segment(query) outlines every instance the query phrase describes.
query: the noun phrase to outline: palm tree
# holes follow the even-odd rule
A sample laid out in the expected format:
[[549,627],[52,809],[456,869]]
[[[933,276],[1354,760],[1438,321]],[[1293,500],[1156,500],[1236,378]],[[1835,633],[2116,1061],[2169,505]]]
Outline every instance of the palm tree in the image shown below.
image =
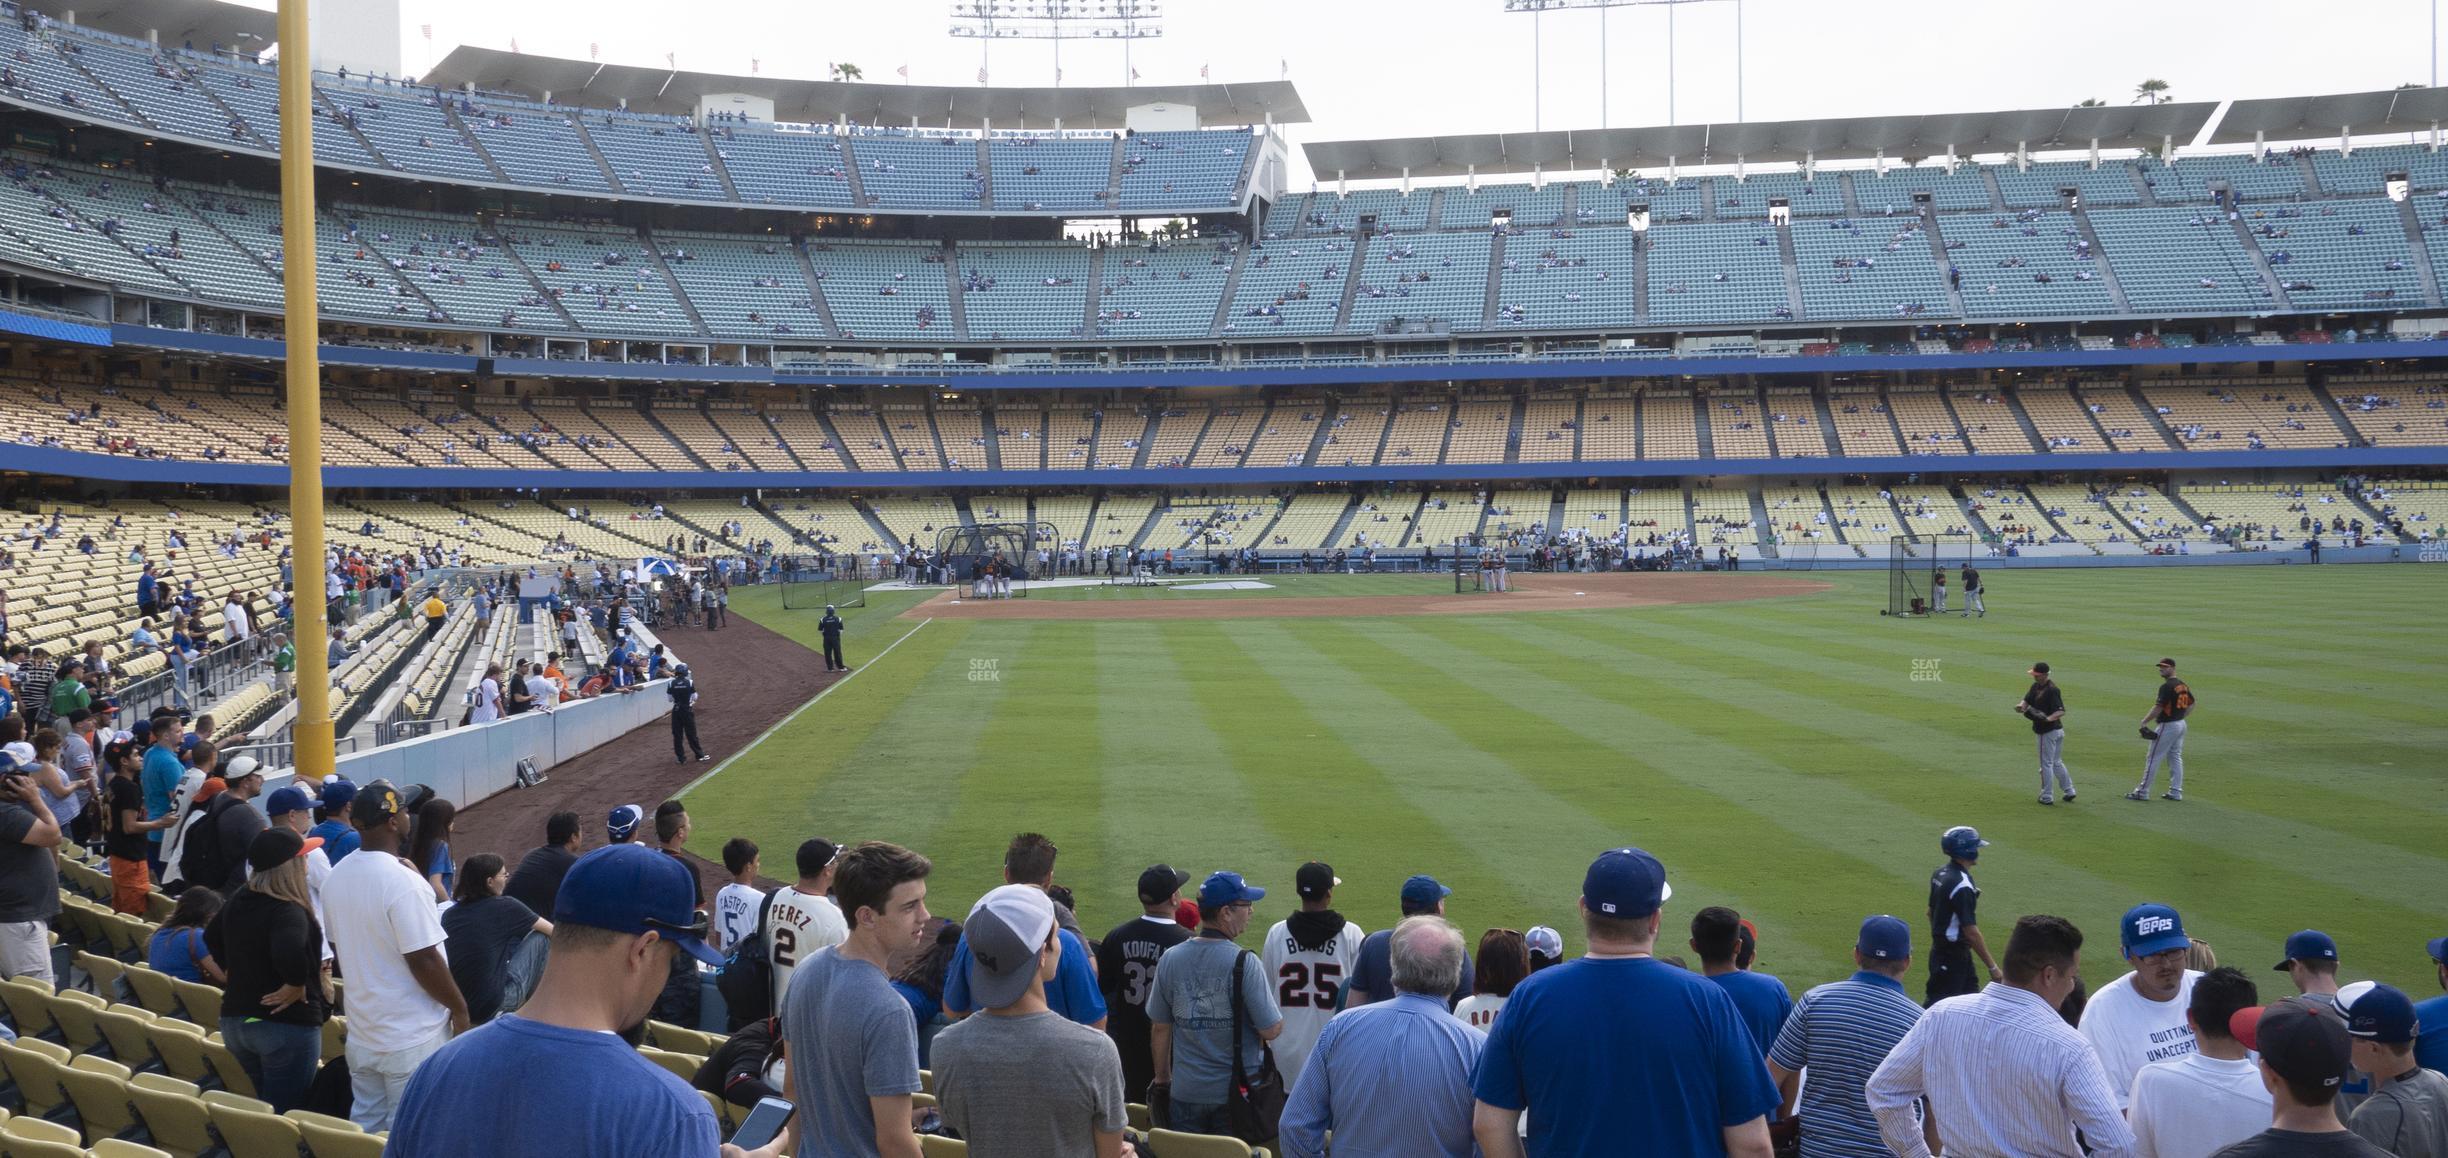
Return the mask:
[[2105,102],[2097,98],[2086,98],[2073,107],[2082,108],[2105,107]]
[[2156,104],[2169,102],[2168,92],[2170,85],[2164,80],[2153,78],[2147,79],[2136,86],[2134,103]]
[[837,82],[851,82],[863,79],[863,71],[856,63],[832,63],[829,68],[832,79]]

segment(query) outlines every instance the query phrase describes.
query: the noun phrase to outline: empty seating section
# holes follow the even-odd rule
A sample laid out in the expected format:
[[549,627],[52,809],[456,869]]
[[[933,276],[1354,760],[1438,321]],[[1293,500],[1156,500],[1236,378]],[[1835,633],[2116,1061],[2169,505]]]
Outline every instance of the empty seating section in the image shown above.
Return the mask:
[[1715,455],[1719,457],[1766,457],[1771,453],[1767,425],[1756,394],[1746,389],[1725,387],[1703,395],[1702,404],[1706,406]]
[[2313,162],[2322,191],[2331,194],[2380,194],[2385,192],[2388,174],[2405,174],[2414,190],[2448,189],[2448,157],[2422,146],[2362,146],[2349,155],[2326,149],[2313,153]]
[[1762,483],[1762,501],[1770,521],[1769,527],[1780,543],[1797,543],[1827,546],[1839,540],[1817,484],[1789,481]]
[[527,402],[539,423],[555,434],[579,443],[585,450],[607,466],[616,470],[655,470],[654,464],[616,436],[603,423],[574,400],[535,398]]
[[2399,301],[2412,305],[2424,301],[2424,280],[2395,202],[2377,198],[2320,202],[2296,206],[2246,206],[2243,221],[2259,235],[2258,244],[2293,305],[2300,309],[2375,309]]
[[1044,340],[1082,337],[1083,320],[1091,284],[1089,251],[1071,242],[957,247],[963,301],[969,336],[979,340]]
[[1776,454],[1783,457],[1823,457],[1829,454],[1822,422],[1819,417],[1813,395],[1806,389],[1770,387],[1766,396],[1766,414]]
[[1108,547],[1128,547],[1137,541],[1155,507],[1156,500],[1150,497],[1106,495],[1098,500],[1085,541],[1087,548]]
[[1438,462],[1451,416],[1451,406],[1442,398],[1420,398],[1396,406],[1378,462],[1387,465],[1424,465]]
[[1939,535],[1958,536],[1970,534],[1970,521],[1957,499],[1941,487],[1897,481],[1890,486],[1890,492],[1906,533],[1919,541]]
[[198,89],[200,83],[181,61],[140,41],[120,38],[97,30],[85,30],[76,35],[53,38],[59,50],[69,54],[165,133],[182,134],[207,142],[224,142],[233,139],[232,119]]
[[[180,59],[200,81],[203,89],[236,115],[246,137],[268,150],[278,138],[279,104],[277,73],[273,67],[244,63],[220,64],[182,52]],[[315,119],[315,160],[320,165],[346,165],[369,169],[383,168],[356,135],[337,125],[321,102],[312,102],[312,114]]]
[[[441,319],[428,301],[412,292],[385,260],[351,239],[326,210],[318,222],[317,241],[320,260],[316,290],[323,310],[332,314],[383,318],[401,316],[437,321]],[[216,228],[269,269],[279,269],[285,247],[276,199],[228,188],[173,186],[170,192],[194,217]],[[247,279],[265,279],[261,292],[277,296],[282,285],[263,273],[249,271],[232,263]]]
[[1488,496],[1487,518],[1480,531],[1483,540],[1495,541],[1510,537],[1544,533],[1552,516],[1553,492],[1546,488],[1495,491]]
[[1250,445],[1268,409],[1264,403],[1254,402],[1218,408],[1198,443],[1190,464],[1194,468],[1226,468],[1239,466],[1250,449]]
[[1846,212],[1840,175],[1824,172],[1808,178],[1798,172],[1757,173],[1739,181],[1730,175],[1721,175],[1714,180],[1715,214],[1721,219],[1769,217],[1773,200],[1784,200],[1795,216],[1837,216]]
[[[826,432],[820,418],[796,403],[771,405],[765,412],[765,419],[775,430],[792,453],[807,470],[831,470],[846,469],[838,440]],[[733,420],[718,416],[717,420],[729,428]]]
[[338,118],[357,129],[389,163],[389,169],[468,182],[497,183],[499,179],[474,150],[430,91],[370,87],[319,81],[316,92]]
[[1583,403],[1581,421],[1581,457],[1587,460],[1610,461],[1640,458],[1640,415],[1638,397],[1630,392],[1593,392]]
[[825,328],[814,303],[814,288],[808,285],[785,237],[753,242],[735,236],[667,231],[653,237],[672,275],[714,337],[751,341],[783,341],[824,336]]
[[944,469],[932,424],[923,406],[911,403],[887,403],[876,408],[876,419],[888,434],[890,445],[895,449],[902,469],[920,471]]
[[1347,330],[1357,333],[1375,332],[1381,327],[1430,319],[1448,322],[1454,331],[1479,330],[1485,306],[1490,234],[1472,233],[1372,238],[1366,250]]
[[1206,335],[1212,327],[1220,296],[1236,256],[1231,246],[1209,241],[1188,241],[1159,245],[1125,245],[1106,248],[1094,303],[1097,337],[1121,340],[1149,337]]
[[524,330],[564,331],[568,326],[514,259],[502,250],[499,238],[463,218],[341,205],[333,210],[342,227],[342,236],[393,268],[454,320],[470,325],[499,326]]
[[1525,402],[1518,462],[1566,462],[1576,459],[1578,426],[1580,419],[1580,399],[1568,396],[1533,397]]
[[698,464],[678,445],[641,412],[619,403],[605,402],[591,408],[587,413],[612,434],[660,470],[699,470]]
[[1653,535],[1662,541],[1688,536],[1691,530],[1689,521],[1690,507],[1680,486],[1669,485],[1662,487],[1631,487],[1626,494],[1627,519],[1631,535],[1645,541]]
[[998,412],[1003,469],[1008,470],[1041,468],[1052,470],[1094,470],[1095,428],[1094,411],[1084,404],[1055,404],[1044,410],[1042,434],[1034,454],[1017,453],[1030,442],[1014,443],[1015,434],[1028,428],[1017,423],[1013,411],[1006,409]]
[[2063,189],[2076,188],[2081,203],[2087,207],[2140,204],[2141,194],[2132,168],[2122,160],[2103,160],[2097,169],[2084,162],[2041,162],[2019,171],[2011,162],[1991,167],[2009,209],[2039,208],[2060,209],[2064,207]]
[[1633,206],[1647,206],[1650,224],[1698,221],[1706,208],[1702,181],[1688,177],[1670,180],[1662,175],[1603,184],[1595,182],[1580,182],[1576,188],[1574,218],[1581,225],[1624,225]]
[[[2190,509],[2201,517],[2203,528],[2265,544],[2276,539],[2277,549],[2299,546],[2318,531],[2326,546],[2348,546],[2352,523],[2361,522],[2369,530],[2374,522],[2331,487],[2293,485],[2194,483],[2182,482],[2178,492]],[[2347,529],[2332,530],[2334,520],[2344,520]],[[2317,525],[2306,524],[2316,518]]]
[[15,83],[8,91],[9,96],[86,117],[131,127],[142,127],[143,121],[83,75],[60,50],[70,35],[56,24],[47,25],[42,33],[28,33],[14,13],[0,30],[0,60],[6,60]]
[[1948,399],[1974,454],[2029,454],[2039,452],[2025,432],[2011,402],[2004,393],[1986,390],[1953,389],[1948,392]]
[[942,403],[933,410],[932,416],[946,469],[977,470],[989,469],[988,442],[985,432],[985,415],[977,408],[956,403]]
[[1604,540],[1615,534],[1623,522],[1623,489],[1617,488],[1581,489],[1565,489],[1563,497],[1563,511],[1556,530],[1565,534],[1577,533]]
[[1263,532],[1280,514],[1282,500],[1274,495],[1214,495],[1178,496],[1172,498],[1143,543],[1146,547],[1205,551],[1213,549],[1264,546]]
[[713,167],[708,144],[688,123],[679,118],[599,113],[588,115],[582,126],[625,191],[638,196],[697,201],[725,201],[730,199]]
[[1314,191],[1309,197],[1299,223],[1306,235],[1342,234],[1354,231],[1362,217],[1374,215],[1379,232],[1412,232],[1427,229],[1430,224],[1429,210],[1438,190],[1418,188],[1406,196],[1400,189],[1362,189],[1339,195],[1329,190]]
[[1190,209],[1234,207],[1255,138],[1244,129],[1219,131],[1161,131],[1134,133],[1123,142],[1118,208],[1125,210],[1171,207]]
[[1641,459],[1693,459],[1700,458],[1693,399],[1689,394],[1644,391],[1638,400],[1641,437]]
[[2207,191],[2212,184],[2226,184],[2243,200],[2299,197],[2304,191],[2300,166],[2293,156],[2280,153],[2269,156],[2266,160],[2246,155],[2179,156],[2172,167],[2186,190],[2201,189]]
[[553,225],[522,221],[502,221],[501,234],[537,281],[546,286],[582,327],[606,334],[676,336],[694,335],[697,328],[665,279],[654,253],[630,230],[599,226]]
[[1891,537],[1904,533],[1896,507],[1879,488],[1870,486],[1829,486],[1824,490],[1842,538],[1847,542],[1871,548],[1883,547]]
[[612,190],[604,169],[584,145],[572,111],[505,101],[461,104],[459,111],[461,124],[513,183],[579,192],[605,193]]
[[2174,448],[2167,438],[2124,389],[2110,386],[2085,386],[2076,388],[2076,396],[2105,432],[2113,448],[2118,451],[2162,451]]
[[2325,384],[2356,433],[2366,443],[2378,446],[2436,445],[2448,440],[2448,387],[2440,376],[2394,373],[2333,377]]
[[1871,170],[1857,170],[1849,173],[1857,205],[1868,215],[1902,216],[1914,210],[1914,193],[1928,193],[1935,208],[1942,212],[1990,209],[1993,201],[1980,167],[1960,164],[1952,173],[1937,165],[1890,168],[1883,176]]
[[2128,301],[2136,311],[2175,314],[2251,311],[2268,304],[2267,289],[2251,256],[2243,250],[2229,223],[2213,210],[2193,208],[2146,208],[2098,211],[2089,215]]
[[848,153],[858,164],[858,179],[870,206],[886,204],[907,208],[951,210],[979,210],[983,188],[977,139],[963,136],[908,136],[897,134],[870,134],[848,138]]
[[742,201],[749,203],[848,209],[853,203],[847,170],[849,164],[837,136],[827,131],[805,125],[710,125],[714,146]]
[[1892,389],[1886,394],[1889,406],[1904,440],[1906,453],[1920,455],[1957,455],[1967,453],[1963,432],[1934,388]]
[[1647,231],[1650,324],[1740,324],[1770,321],[1790,313],[1784,270],[1774,231],[1765,221],[1739,224],[1692,224]]
[[1976,318],[2098,316],[2116,313],[2114,300],[2094,255],[2089,254],[2071,214],[2061,210],[2027,210],[2011,218],[2001,215],[1986,220],[1960,216],[1941,220],[1940,227],[1951,264],[1960,274],[1960,289],[1965,317]]
[[52,268],[78,278],[98,280],[178,298],[195,296],[189,287],[101,232],[98,223],[90,223],[69,212],[65,198],[76,195],[66,187],[74,181],[19,162],[11,165],[6,184],[0,184],[0,230],[11,236],[12,257],[25,264]]
[[1541,233],[1519,234],[1508,239],[1500,272],[1495,329],[1524,329],[1621,326],[1637,320],[1639,235],[1626,229],[1588,229],[1557,236]]
[[1509,212],[1509,226],[1517,231],[1566,224],[1566,183],[1551,183],[1537,187],[1524,183],[1481,185],[1475,192],[1465,187],[1445,188],[1437,217],[1438,228],[1448,230],[1487,228],[1498,212]]
[[849,500],[794,497],[767,501],[775,514],[802,536],[801,541],[839,551],[875,552],[885,545],[872,524]]
[[62,181],[47,188],[91,226],[191,286],[204,298],[263,309],[278,309],[282,300],[282,284],[249,254],[189,211],[184,201],[169,192],[130,180],[128,175],[62,167]]
[[1357,398],[1338,401],[1317,456],[1317,465],[1346,467],[1368,464],[1373,461],[1391,422],[1392,409],[1384,400],[1373,398]]
[[1325,418],[1326,403],[1316,398],[1277,398],[1256,434],[1251,438],[1244,464],[1253,467],[1282,467],[1307,465],[1307,456],[1315,441],[1318,428]]
[[1050,211],[1111,212],[1105,196],[1113,175],[1112,144],[1109,138],[1070,140],[1048,137],[997,137],[989,141],[989,161],[995,207],[1030,212]]
[[2131,529],[2141,540],[2173,542],[2192,538],[2198,530],[2187,515],[2160,488],[2123,482],[2102,494],[2102,504]]
[[1060,496],[1042,496],[1034,500],[1031,517],[1035,521],[1049,524],[1054,528],[1059,543],[1068,546],[1084,544],[1094,499],[1084,495],[1064,495]]
[[904,545],[913,544],[932,550],[938,545],[938,532],[960,523],[959,513],[950,498],[941,494],[929,495],[892,494],[869,500],[868,506],[873,515],[892,533],[896,542]]
[[1756,548],[1758,541],[1755,516],[1748,486],[1714,487],[1696,485],[1690,490],[1691,518],[1697,542],[1705,547],[1728,546]]
[[942,246],[931,243],[809,241],[805,249],[842,336],[882,340],[952,339],[948,286],[942,262]]
[[[1152,424],[1149,414],[1133,409],[1116,408],[1093,413],[1096,417],[1095,447],[1092,453],[1093,464],[1084,463],[1074,464],[1072,470],[1087,465],[1094,469],[1126,469],[1135,465]],[[1049,468],[1056,468],[1050,457]]]
[[1352,253],[1352,242],[1339,238],[1295,238],[1251,247],[1243,258],[1242,268],[1225,325],[1226,334],[1248,337],[1323,333],[1333,328]]
[[1312,550],[1332,547],[1329,538],[1353,499],[1347,494],[1337,493],[1301,493],[1290,498],[1272,526],[1267,528],[1264,547],[1291,550]]
[[1848,456],[1899,456],[1905,453],[1894,424],[1889,416],[1886,400],[1874,389],[1858,387],[1839,387],[1829,390],[1828,405],[1836,425],[1835,433],[1842,453]]
[[2041,436],[2046,450],[2087,453],[2097,453],[2110,449],[2104,445],[2099,428],[2093,423],[2084,407],[2067,388],[2056,384],[2041,384],[2019,388],[2014,396]]
[[[1470,543],[1473,536],[1480,534],[1488,513],[1487,506],[1479,492],[1469,491],[1431,490],[1426,496],[1419,510],[1410,536],[1398,543],[1386,529],[1387,524],[1376,522],[1379,516],[1391,517],[1392,501],[1379,500],[1373,505],[1364,501],[1352,524],[1353,531],[1380,540],[1382,545],[1448,550],[1457,543]],[[1495,528],[1489,526],[1486,533],[1495,534]]]
[[1919,217],[1797,221],[1790,230],[1806,308],[1813,319],[1888,319],[1953,315],[1945,280],[1932,255],[1929,237]]
[[2347,438],[2300,379],[2206,378],[2145,383],[2141,391],[2187,448],[2231,450],[2274,448],[2285,449],[2325,449],[2347,445]]
[[1513,402],[1508,396],[1464,398],[1458,403],[1450,423],[1451,429],[1443,461],[1450,463],[1494,463],[1506,461],[1512,428]]
[[[718,470],[742,470],[748,462],[742,447],[713,425],[704,414],[685,404],[674,404],[656,407],[656,418],[693,456]],[[768,467],[758,464],[753,469],[790,469],[786,466]]]
[[1155,415],[1155,421],[1148,439],[1144,465],[1152,469],[1179,469],[1188,466],[1190,456],[1213,416],[1213,409],[1207,403],[1181,403],[1163,409]]

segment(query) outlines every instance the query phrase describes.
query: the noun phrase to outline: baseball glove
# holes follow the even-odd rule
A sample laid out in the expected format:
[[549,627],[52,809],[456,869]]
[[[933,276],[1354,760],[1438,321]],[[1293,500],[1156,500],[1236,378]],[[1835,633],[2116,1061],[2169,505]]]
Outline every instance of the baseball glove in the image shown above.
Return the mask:
[[2140,736],[2146,740],[2155,741],[2160,738],[2160,734],[2158,730],[2145,726],[2139,729]]

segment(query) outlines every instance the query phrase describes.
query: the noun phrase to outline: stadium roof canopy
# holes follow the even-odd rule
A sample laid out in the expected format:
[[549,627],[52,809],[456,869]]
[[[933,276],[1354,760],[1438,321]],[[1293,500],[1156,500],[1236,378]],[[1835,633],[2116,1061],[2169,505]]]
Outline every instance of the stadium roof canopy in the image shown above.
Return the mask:
[[200,49],[215,44],[251,52],[263,52],[275,39],[275,14],[271,11],[218,0],[64,0],[47,8],[73,8],[76,24],[143,40],[148,32],[158,32],[162,44],[174,47],[191,41]]
[[1118,129],[1125,125],[1129,108],[1152,104],[1190,105],[1204,126],[1307,122],[1309,116],[1295,87],[1287,81],[1135,87],[1004,87],[847,83],[698,72],[601,63],[460,46],[420,78],[426,83],[453,88],[472,83],[477,89],[539,100],[548,92],[557,103],[609,108],[625,100],[631,111],[677,115],[694,114],[700,95],[740,93],[773,101],[778,121],[817,124],[840,120],[869,125],[968,128],[1046,128],[1059,118],[1065,128]]
[[2260,138],[2279,141],[2330,139],[2350,132],[2355,135],[2426,131],[2448,121],[2448,88],[2413,87],[2364,93],[2235,101],[2211,137],[2212,143],[2245,142]]
[[1669,126],[1308,143],[1303,150],[1319,178],[1368,179],[1459,175],[1474,170],[1481,174],[1663,167],[1670,162],[1693,165],[1889,157],[1914,160],[1943,155],[1951,148],[1959,155],[2010,153],[2021,147],[2037,150],[2158,146],[2171,137],[2188,144],[2218,108],[2215,101],[2148,105]]

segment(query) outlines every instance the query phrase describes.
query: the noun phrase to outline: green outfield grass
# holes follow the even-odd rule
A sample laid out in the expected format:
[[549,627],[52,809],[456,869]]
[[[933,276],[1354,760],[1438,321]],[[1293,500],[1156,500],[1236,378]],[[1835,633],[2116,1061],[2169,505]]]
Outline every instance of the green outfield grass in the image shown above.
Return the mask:
[[[1763,930],[1762,966],[1801,986],[1845,974],[1854,926],[1876,911],[1920,919],[1942,829],[1968,822],[1993,840],[1979,875],[1993,945],[2018,913],[2059,912],[2087,931],[2093,984],[2115,976],[2115,918],[2143,899],[2176,904],[2191,931],[2269,988],[2282,937],[2310,925],[2339,938],[2347,976],[2388,979],[2421,996],[2437,989],[2421,942],[2448,932],[2447,663],[2437,641],[2444,573],[2428,566],[1993,572],[1986,620],[1887,621],[1884,573],[1822,574],[1836,589],[1798,599],[1612,611],[1446,617],[1130,622],[932,621],[895,618],[918,597],[874,595],[852,618],[848,656],[860,674],[687,797],[702,844],[749,835],[779,875],[804,837],[897,840],[935,858],[932,907],[956,917],[998,877],[1002,845],[1022,829],[1049,833],[1092,932],[1130,916],[1138,870],[1160,859],[1199,873],[1233,867],[1272,890],[1257,918],[1272,923],[1294,907],[1290,878],[1303,859],[1329,859],[1345,881],[1338,907],[1370,930],[1392,923],[1401,878],[1429,871],[1454,888],[1449,913],[1469,931],[1552,923],[1578,945],[1574,906],[1582,871],[1595,852],[1628,842],[1659,854],[1674,884],[1670,929],[1705,904],[1735,905]],[[2199,692],[2184,803],[2128,803],[2145,751],[2136,731],[2167,653]],[[2079,803],[2040,808],[2029,727],[2009,711],[2034,659],[2053,663],[2071,710],[2065,755],[2081,787]],[[734,595],[737,610],[812,644],[816,612],[784,612],[754,591]]]
[[[1026,598],[1065,601],[1104,601],[1153,599],[1175,601],[1228,598],[1253,598],[1439,595],[1454,595],[1456,590],[1452,573],[1416,573],[1346,574],[1301,574],[1219,575],[1172,579],[1150,586],[1093,584],[1076,586],[1031,586]],[[1201,583],[1251,582],[1267,584],[1264,588],[1228,590],[1190,590]]]

